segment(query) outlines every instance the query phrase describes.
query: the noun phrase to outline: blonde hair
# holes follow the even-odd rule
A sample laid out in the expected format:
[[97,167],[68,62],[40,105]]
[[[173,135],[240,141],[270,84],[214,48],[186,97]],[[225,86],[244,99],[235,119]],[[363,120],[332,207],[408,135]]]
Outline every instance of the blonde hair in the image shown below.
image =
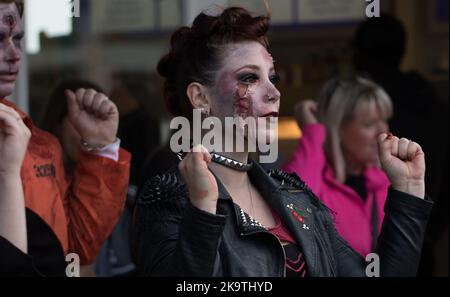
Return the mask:
[[341,182],[345,182],[346,174],[346,168],[345,161],[341,145],[341,137],[340,133],[342,126],[350,120],[354,114],[355,108],[362,102],[370,102],[374,101],[383,119],[387,120],[393,115],[393,108],[391,100],[388,94],[377,84],[367,79],[358,76],[350,79],[342,79],[336,78],[329,81],[323,87],[319,96],[319,101],[318,114],[320,122],[325,125],[327,133],[326,140],[324,148],[329,162],[331,162],[336,179]]

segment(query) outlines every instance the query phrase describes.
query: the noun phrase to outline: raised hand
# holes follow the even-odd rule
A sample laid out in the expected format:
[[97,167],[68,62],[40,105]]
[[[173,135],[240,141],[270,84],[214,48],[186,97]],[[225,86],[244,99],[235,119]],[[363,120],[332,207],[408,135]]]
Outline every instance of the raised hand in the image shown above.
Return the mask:
[[211,161],[211,157],[208,151],[203,146],[199,145],[192,149],[179,164],[179,170],[187,186],[191,203],[198,208],[205,211],[215,214],[216,212],[218,196],[218,187],[215,178],[208,167]]
[[317,109],[317,104],[315,101],[311,100],[305,100],[295,105],[295,114],[297,122],[300,128],[304,127],[306,125],[319,123],[316,115]]
[[425,162],[424,153],[419,144],[405,138],[400,139],[390,134],[383,133],[379,137],[378,141],[379,147],[379,155],[382,166],[390,181],[393,188],[399,191],[401,191],[420,198],[425,198]]
[[29,140],[31,136],[31,132],[25,124],[18,113],[12,108],[0,103],[0,175],[10,175],[19,176],[22,164],[27,148]]
[[26,229],[25,202],[22,182],[20,174],[22,165],[27,149],[29,140],[31,136],[31,132],[25,124],[18,113],[12,108],[0,103],[0,236],[7,239],[11,243],[25,253],[28,252],[27,234]]
[[68,102],[68,112],[70,121],[81,137],[83,141],[96,146],[103,146],[111,144],[116,140],[119,118],[119,114],[116,106],[113,102],[109,100],[107,96],[92,89],[78,89],[75,93],[69,90],[66,90],[66,94]]

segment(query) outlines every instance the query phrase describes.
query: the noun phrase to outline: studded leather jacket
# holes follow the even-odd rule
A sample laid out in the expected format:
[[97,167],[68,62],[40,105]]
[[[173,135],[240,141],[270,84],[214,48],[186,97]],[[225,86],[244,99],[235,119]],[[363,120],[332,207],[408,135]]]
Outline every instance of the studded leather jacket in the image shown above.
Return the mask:
[[[236,205],[218,178],[219,197],[216,214],[207,213],[193,206],[189,201],[185,185],[178,171],[175,169],[147,181],[138,198],[134,215],[132,234],[132,243],[135,262],[141,275],[151,276],[202,277],[216,276],[235,277],[285,277],[285,256],[283,248],[277,237],[268,231]],[[256,162],[249,174],[250,180],[265,200],[279,215],[303,251],[309,276],[365,276],[368,263],[343,240],[336,230],[333,223],[333,214],[322,204],[297,175],[289,174],[279,170],[266,173]],[[431,202],[399,192],[390,188],[385,206],[385,217],[376,253],[379,257],[380,276],[416,276],[426,225],[432,206]],[[302,220],[293,214],[294,210],[302,212]]]

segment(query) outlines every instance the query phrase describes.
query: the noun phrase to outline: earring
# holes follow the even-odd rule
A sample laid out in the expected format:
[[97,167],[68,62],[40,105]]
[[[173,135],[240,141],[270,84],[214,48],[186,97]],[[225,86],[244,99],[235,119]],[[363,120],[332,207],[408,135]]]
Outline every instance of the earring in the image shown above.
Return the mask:
[[205,109],[207,108],[202,107],[201,109],[201,113],[206,116],[208,117],[209,115],[209,110]]

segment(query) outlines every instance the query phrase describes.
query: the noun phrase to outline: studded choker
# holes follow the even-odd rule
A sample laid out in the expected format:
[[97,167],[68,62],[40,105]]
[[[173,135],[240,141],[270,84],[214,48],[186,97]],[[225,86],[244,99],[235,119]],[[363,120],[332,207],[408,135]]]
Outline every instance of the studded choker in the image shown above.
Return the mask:
[[211,154],[212,160],[214,162],[228,167],[239,171],[248,171],[252,169],[253,165],[253,163],[248,163],[246,164],[227,157],[225,157],[216,153],[213,152],[209,154]]
[[[213,153],[210,153],[213,162],[220,164],[239,171],[248,171],[252,169],[253,165],[253,163],[248,163],[246,164],[227,157],[225,157],[216,153],[212,152]],[[176,153],[177,156],[180,161],[184,159],[184,154],[182,153]]]

